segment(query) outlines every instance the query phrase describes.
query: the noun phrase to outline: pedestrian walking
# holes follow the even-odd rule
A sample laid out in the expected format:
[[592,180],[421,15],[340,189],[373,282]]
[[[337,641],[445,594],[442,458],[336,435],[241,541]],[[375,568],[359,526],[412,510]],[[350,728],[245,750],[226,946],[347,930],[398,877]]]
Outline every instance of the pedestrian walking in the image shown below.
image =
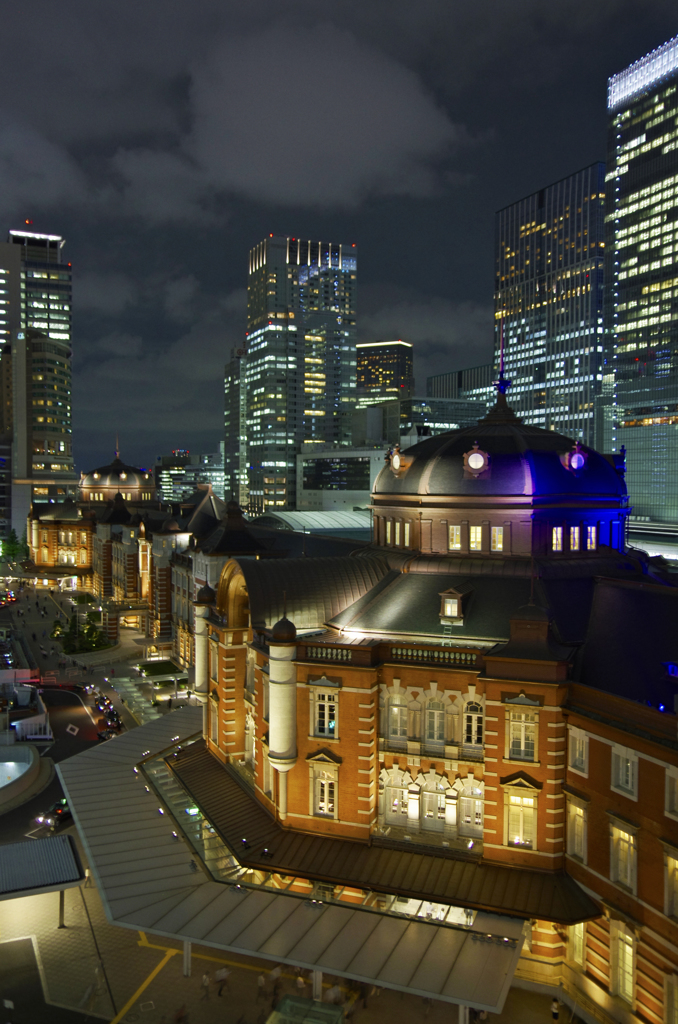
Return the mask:
[[91,879],[90,870],[87,866],[85,869],[85,878],[84,887],[87,888],[91,886]]
[[257,1002],[261,999],[265,999],[266,993],[266,980],[265,976],[262,972],[257,979]]
[[301,997],[305,997],[306,985],[306,980],[301,971],[297,976],[296,981],[296,985],[297,995]]
[[219,983],[217,994],[217,996],[221,996],[224,988],[228,992],[230,992],[228,981],[231,971],[224,967],[215,972],[215,982]]
[[558,998],[554,997],[551,1004],[551,1014],[553,1022],[557,1022],[559,1018],[559,1003]]
[[209,972],[207,971],[202,975],[201,987],[202,993],[201,1000],[209,1000],[210,977]]

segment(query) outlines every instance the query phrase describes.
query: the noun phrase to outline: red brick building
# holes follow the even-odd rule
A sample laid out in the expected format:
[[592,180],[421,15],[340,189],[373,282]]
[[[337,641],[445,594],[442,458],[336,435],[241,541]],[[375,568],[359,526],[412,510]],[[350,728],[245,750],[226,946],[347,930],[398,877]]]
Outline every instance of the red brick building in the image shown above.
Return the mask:
[[[374,487],[374,543],[343,557],[228,561],[216,592],[203,587],[196,605],[196,681],[206,700],[205,741],[181,752],[174,769],[251,877],[271,878],[270,885],[441,920],[467,921],[484,912],[524,919],[526,942],[516,975],[518,983],[557,987],[588,1021],[678,1021],[678,747],[674,673],[678,673],[677,588],[664,562],[624,546],[627,494],[620,461],[515,419],[501,394],[496,408],[475,428],[425,440],[406,452],[392,452]],[[235,799],[234,780],[250,797]]]

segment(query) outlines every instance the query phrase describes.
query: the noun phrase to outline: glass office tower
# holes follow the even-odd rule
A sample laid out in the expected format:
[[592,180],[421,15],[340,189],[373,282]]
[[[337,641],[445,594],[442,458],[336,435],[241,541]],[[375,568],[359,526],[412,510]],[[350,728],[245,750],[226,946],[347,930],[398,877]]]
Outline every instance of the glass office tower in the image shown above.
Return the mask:
[[495,360],[499,365],[499,351],[503,334],[505,375],[513,381],[509,403],[523,420],[593,444],[594,436],[594,401],[601,388],[603,348],[604,180],[605,164],[598,162],[499,211],[496,216]]
[[627,480],[634,515],[665,522],[678,521],[678,127],[678,36],[609,79],[608,100],[609,113],[606,238],[606,364],[600,414],[601,435],[606,452],[626,450]]
[[[356,246],[270,236],[251,250],[249,260],[247,342],[239,383],[232,373],[233,385],[245,390],[248,507],[252,512],[272,506],[294,508],[296,499],[296,457],[303,443],[346,445],[351,444],[350,415],[355,397],[356,365]],[[235,408],[235,399],[226,392],[227,408]]]
[[72,267],[63,260],[64,239],[60,236],[12,229],[6,243],[0,244],[0,314],[0,388],[2,395],[0,434],[12,442],[11,525],[21,537],[26,527],[26,518],[32,503],[62,501],[67,497],[76,497],[78,480],[73,465],[71,410],[72,376],[71,318],[72,314]]

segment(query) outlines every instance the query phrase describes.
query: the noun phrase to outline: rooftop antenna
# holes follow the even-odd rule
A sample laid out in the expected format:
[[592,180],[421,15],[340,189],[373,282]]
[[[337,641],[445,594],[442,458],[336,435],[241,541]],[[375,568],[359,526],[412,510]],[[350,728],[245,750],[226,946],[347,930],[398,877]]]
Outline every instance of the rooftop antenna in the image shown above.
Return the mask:
[[115,459],[119,458],[120,453],[119,448],[119,436],[117,432],[116,435]]
[[286,591],[283,591],[283,619],[286,618]]
[[500,316],[500,353],[499,376],[497,380],[493,382],[499,396],[505,396],[513,381],[507,379],[504,374],[504,333],[503,312]]

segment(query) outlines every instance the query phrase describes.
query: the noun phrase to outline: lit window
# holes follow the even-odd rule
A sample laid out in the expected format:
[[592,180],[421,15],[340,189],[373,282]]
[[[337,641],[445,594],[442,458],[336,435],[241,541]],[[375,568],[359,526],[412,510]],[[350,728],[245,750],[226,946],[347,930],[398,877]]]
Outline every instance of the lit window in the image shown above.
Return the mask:
[[634,985],[634,941],[633,937],[623,924],[617,921],[612,946],[613,988],[615,993],[629,1003],[633,1003]]
[[584,966],[585,940],[585,926],[582,921],[570,927],[569,932],[569,953],[570,959],[581,966]]
[[536,829],[535,798],[531,796],[524,796],[510,793],[508,808],[507,845],[529,849],[533,849],[535,845]]
[[216,701],[210,700],[210,739],[215,745],[218,741],[218,705]]
[[443,612],[445,617],[453,618],[458,617],[458,607],[459,603],[458,598],[450,598],[446,597],[443,601]]
[[482,526],[470,526],[470,550],[481,550],[482,546]]
[[386,544],[391,544],[392,528],[392,523],[390,520],[386,520],[385,526],[386,534],[385,532],[386,540]]
[[464,745],[476,747],[483,745],[483,715],[482,706],[478,703],[474,701],[466,704],[464,718]]
[[535,757],[535,745],[537,716],[533,713],[510,712],[509,731],[509,758],[521,760],[534,761]]
[[570,727],[569,732],[569,767],[578,773],[588,775],[588,738],[585,732],[574,727]]
[[669,853],[668,849],[665,853],[665,913],[670,917],[678,918],[678,851],[673,850]]
[[426,711],[426,745],[443,745],[445,741],[445,715],[443,703],[439,701],[429,701]]
[[574,551],[578,551],[580,548],[580,530],[579,526],[571,526],[570,529],[570,550]]
[[503,527],[491,527],[491,550],[499,552],[503,550]]
[[336,736],[337,722],[337,703],[335,694],[325,693],[318,693],[316,699],[315,734],[319,736],[332,737]]
[[562,551],[563,545],[563,529],[560,525],[552,528],[552,551]]
[[460,525],[450,525],[448,529],[448,546],[450,550],[459,550],[461,547],[461,529]]
[[666,770],[665,783],[665,814],[671,817],[678,818],[678,769],[672,768]]
[[408,713],[406,704],[404,698],[395,697],[391,699],[389,705],[388,732],[391,742],[396,742],[399,746],[406,742],[408,733]]
[[596,550],[597,546],[597,526],[586,526],[586,542],[587,550]]
[[410,543],[410,522],[406,521],[404,524],[404,540],[403,542],[405,547],[409,547]]
[[611,767],[611,788],[633,800],[637,800],[638,766],[637,755],[632,749],[616,746],[612,748]]
[[635,836],[617,825],[611,825],[611,880],[635,893],[636,869],[636,847]]
[[315,781],[315,813],[322,816],[335,817],[335,798],[336,784],[334,780],[326,777],[326,773],[323,772]]
[[586,861],[586,807],[571,797],[568,804],[567,841],[567,850],[568,854],[575,857],[584,862]]
[[401,523],[398,519],[395,523],[395,545],[400,547],[401,527]]

